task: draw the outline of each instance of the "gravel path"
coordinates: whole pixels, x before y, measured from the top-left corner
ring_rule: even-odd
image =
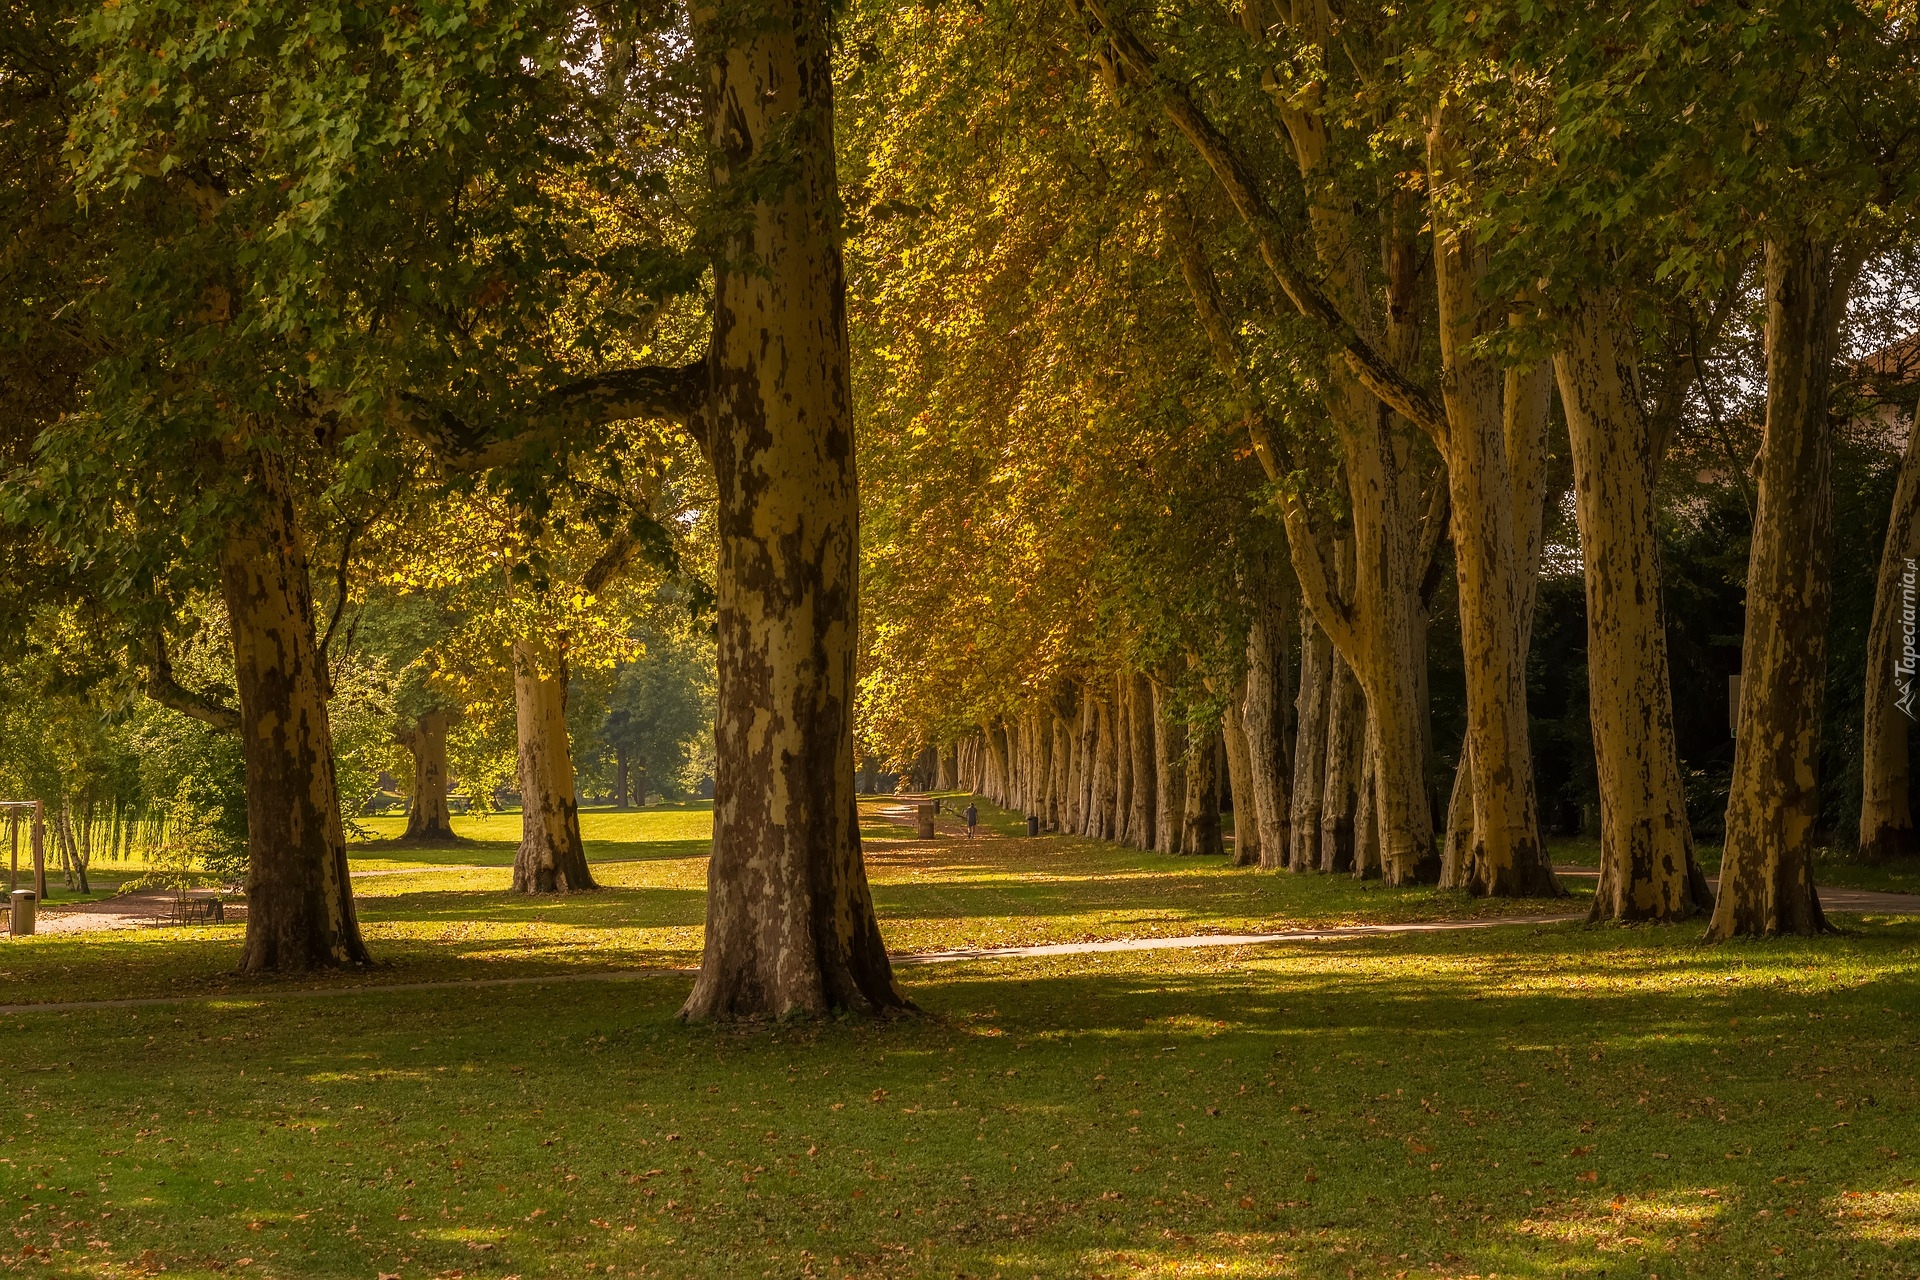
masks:
[[[176,895],[172,890],[152,889],[120,894],[110,899],[73,905],[41,904],[36,914],[36,934],[58,934],[113,930],[166,925]],[[244,901],[223,901],[225,923],[243,922],[247,916]],[[211,897],[205,893],[193,893],[193,897]]]

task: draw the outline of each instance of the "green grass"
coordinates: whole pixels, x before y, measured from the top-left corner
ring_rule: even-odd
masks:
[[[726,1035],[673,1023],[687,980],[294,999],[81,1013],[12,1023],[1,1051],[18,1115],[1,1147],[20,1246],[52,1253],[35,1274],[118,1275],[146,1254],[178,1276],[580,1275],[588,1264],[625,1276],[1123,1276],[1222,1275],[1787,1276],[1911,1275],[1920,1263],[1913,1044],[1920,925],[1873,923],[1847,939],[1705,950],[1682,931],[1551,928],[1175,956],[1086,957],[912,969],[904,978],[926,1015],[896,1026],[857,1022]]]
[[[1902,893],[1920,893],[1920,859],[1878,860],[1863,858],[1857,851],[1837,848],[1825,848],[1817,851],[1815,862],[1816,886]],[[1552,839],[1550,852],[1555,865],[1597,867],[1599,862],[1599,842],[1596,836]],[[1704,843],[1696,846],[1695,854],[1708,876],[1719,876],[1722,851],[1721,845]]]
[[[1559,902],[1534,900],[1488,902],[1430,888],[1397,891],[1344,877],[1278,875],[1230,867],[1220,858],[1174,858],[1068,837],[917,840],[870,835],[890,825],[880,801],[868,803],[866,859],[874,896],[890,947],[897,952],[1215,933],[1244,933],[1359,923],[1436,920],[1470,915],[1584,910],[1588,889]],[[622,814],[589,811],[581,821],[602,893],[535,899],[508,891],[512,844],[381,848],[380,856],[352,863],[382,873],[355,879],[356,910],[378,966],[371,970],[301,979],[304,986],[358,985],[697,965],[703,936],[706,844],[681,839],[686,823],[710,820],[703,812]],[[234,976],[243,924],[121,933],[41,936],[0,948],[0,983],[17,994],[0,1003],[252,992],[262,980]]]
[[[439,845],[398,844],[407,823],[403,815],[361,818],[357,824],[377,838],[353,842],[348,849],[354,870],[394,869],[418,865],[466,865],[511,866],[520,839],[522,818],[518,812],[498,812],[483,816],[456,815],[451,822],[459,843]],[[580,812],[583,844],[589,860],[703,855],[711,842],[712,824],[711,801],[687,801],[622,811],[590,807]]]
[[[586,814],[608,891],[559,901],[513,898],[497,860],[476,871],[417,861],[417,873],[361,879],[358,901],[380,969],[348,977],[270,982],[231,978],[238,928],[33,938],[0,945],[0,989],[7,1001],[160,994],[206,997],[169,1005],[0,1017],[0,1068],[12,1095],[0,1139],[0,1187],[13,1207],[0,1270],[46,1276],[172,1275],[500,1280],[551,1275],[857,1277],[1911,1276],[1920,1270],[1920,1092],[1911,1065],[1920,1006],[1920,919],[1850,919],[1842,937],[1707,948],[1697,930],[1536,926],[1274,946],[902,966],[899,978],[923,1016],[725,1032],[677,1025],[689,975],[634,972],[697,957],[705,863],[676,853],[689,813]],[[870,840],[874,895],[895,950],[1458,916],[1489,907],[1454,895],[1249,871],[1063,839]],[[301,991],[444,978],[608,973],[632,978],[413,991]]]

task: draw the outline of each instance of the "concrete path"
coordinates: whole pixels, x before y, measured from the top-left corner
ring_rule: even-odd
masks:
[[[1017,958],[1260,945],[1376,936],[1473,930],[1509,925],[1564,923],[1584,919],[1583,912],[1539,915],[1495,917],[1431,922],[1346,926],[1245,934],[1210,934],[1037,945],[1020,947],[965,948],[892,956],[895,965],[913,965],[983,959]]]

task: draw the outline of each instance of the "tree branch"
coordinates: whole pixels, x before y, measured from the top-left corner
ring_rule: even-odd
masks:
[[[649,366],[615,370],[582,378],[545,393],[528,416],[534,425],[512,436],[495,437],[443,409],[435,409],[409,396],[394,397],[387,406],[387,421],[397,429],[422,443],[448,467],[463,471],[480,471],[511,464],[536,445],[565,446],[592,428],[630,419],[664,419],[688,429],[705,452],[711,452],[704,427],[708,380],[706,360],[679,367]]]
[[[1239,152],[1195,103],[1186,88],[1158,72],[1158,58],[1112,15],[1106,0],[1079,0],[1100,24],[1120,59],[1149,86],[1169,121],[1185,136],[1214,174],[1258,242],[1263,262],[1301,315],[1317,325],[1333,341],[1356,376],[1372,393],[1443,447],[1448,428],[1443,407],[1428,390],[1407,377],[1351,324],[1286,251],[1279,220]]]
[[[1419,589],[1419,597],[1423,608],[1430,607],[1433,595],[1441,580],[1440,550],[1450,539],[1451,494],[1444,464],[1433,475],[1419,535],[1418,562],[1422,567]]]
[[[637,542],[630,532],[623,530],[614,535],[602,552],[590,566],[583,576],[581,585],[586,592],[597,595],[611,577],[621,569],[631,554]]]
[[[1264,398],[1243,365],[1239,343],[1227,318],[1218,285],[1184,201],[1176,190],[1165,204],[1164,221],[1216,364],[1246,406],[1246,424],[1251,444],[1270,482],[1281,483],[1294,469],[1292,460],[1272,429]],[[1345,654],[1355,653],[1358,640],[1351,602],[1341,595],[1333,568],[1331,541],[1316,527],[1306,506],[1295,494],[1286,491],[1280,503],[1290,556],[1303,596],[1318,622]],[[1144,140],[1150,163],[1158,160],[1151,136]]]
[[[326,629],[317,646],[317,666],[327,687],[322,691],[329,699],[333,693],[329,654],[330,645],[345,609],[348,592],[348,577],[353,543],[364,526],[358,521],[349,521],[342,539],[341,553],[335,576],[336,597]]]
[[[237,734],[241,731],[241,718],[239,712],[206,696],[187,690],[175,680],[163,638],[156,633],[154,640],[154,651],[145,692],[147,697],[159,704],[201,721],[222,732]]]

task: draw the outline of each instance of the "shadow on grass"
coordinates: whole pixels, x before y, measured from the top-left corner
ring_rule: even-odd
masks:
[[[481,1231],[490,1271],[580,1260],[687,1276],[802,1273],[824,1255],[850,1277],[1069,1276],[1620,1275],[1911,1276],[1920,1266],[1920,1197],[1913,1192],[1920,1100],[1904,1051],[1920,1006],[1920,924],[1904,922],[1845,938],[1703,948],[1694,929],[1521,929],[1195,956],[1114,957],[916,970],[907,985],[928,1016],[894,1024],[850,1020],[729,1032],[676,1026],[687,979],[362,996],[344,1034],[336,1001],[76,1016],[8,1045],[8,1065],[38,1086],[12,1157],[83,1188],[111,1180],[117,1249],[131,1253],[193,1234],[196,1250],[256,1254],[263,1221],[282,1251],[327,1246],[356,1275],[401,1252],[424,1274],[471,1268]],[[73,1213],[63,1188],[44,1193],[53,1227]],[[351,1238],[297,1192],[354,1217]],[[38,1187],[16,1207],[31,1231]],[[364,1177],[335,1162],[369,1153]]]
[[[416,921],[422,923],[549,923],[581,928],[612,929],[644,929],[703,924],[706,893],[701,889],[614,886],[587,893],[559,895],[528,895],[496,890],[437,890],[370,896],[360,899],[362,917],[368,921]]]
[[[422,870],[460,866],[511,867],[519,845],[514,841],[492,841],[470,840],[457,847],[435,846],[413,846],[381,841],[353,844],[349,850],[350,863],[379,862],[379,869],[403,870],[406,864],[417,864]],[[589,863],[641,862],[704,857],[710,853],[711,841],[704,838],[645,841],[586,840],[582,843]]]

